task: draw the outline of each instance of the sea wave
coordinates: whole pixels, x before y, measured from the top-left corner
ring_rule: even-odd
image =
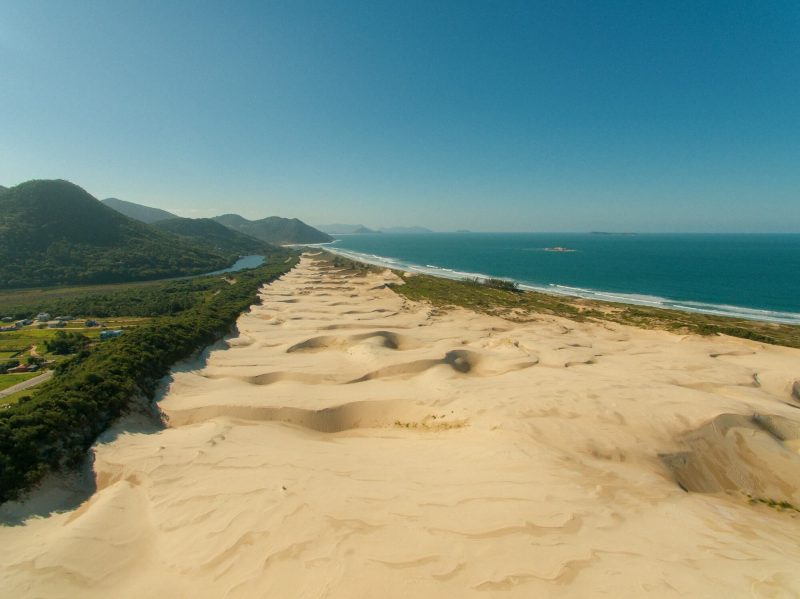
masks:
[[[518,283],[520,289],[601,301],[679,310],[689,312],[730,317],[783,324],[800,325],[800,313],[778,311],[693,301],[685,301],[650,295],[607,291],[557,284],[538,284],[507,278],[503,279]],[[455,280],[465,280],[499,278],[495,275],[478,272],[461,271],[429,264],[420,265],[395,258],[363,253],[334,247],[335,242],[325,244],[315,244],[315,247],[322,247],[332,253],[354,260],[388,268],[430,275]]]

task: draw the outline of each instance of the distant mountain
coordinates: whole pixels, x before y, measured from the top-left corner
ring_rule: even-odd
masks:
[[[334,241],[329,235],[312,227],[297,219],[289,219],[278,217],[269,217],[255,221],[251,221],[235,214],[225,214],[212,219],[232,229],[275,245],[289,244],[320,243]]]
[[[342,224],[332,224],[328,225],[318,225],[316,228],[324,232],[332,235],[353,234],[375,234],[379,232],[362,225]]]
[[[114,198],[108,198],[101,201],[108,206],[130,218],[149,224],[163,220],[178,218],[176,215],[161,209],[146,206]]]
[[[241,255],[266,254],[274,251],[278,248],[265,242],[240,232],[209,218],[196,219],[182,218],[174,218],[153,223],[153,226],[159,229],[179,236],[191,242],[209,247],[219,251]]]
[[[433,233],[433,231],[423,227],[413,226],[411,227],[391,227],[381,228],[380,232],[384,233],[399,234],[410,234],[429,233]]]
[[[0,288],[132,281],[203,273],[223,268],[231,264],[235,257],[232,253],[211,250],[127,217],[107,206],[76,185],[62,180],[36,180],[21,184],[0,193]]]

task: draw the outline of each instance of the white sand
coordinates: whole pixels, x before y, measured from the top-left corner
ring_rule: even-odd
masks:
[[[176,370],[162,405],[170,427],[160,432],[124,432],[95,447],[97,490],[80,508],[0,529],[0,597],[218,598],[223,597],[631,597],[795,597],[800,595],[800,513],[749,504],[741,491],[800,505],[799,410],[792,405],[792,385],[800,376],[800,351],[729,338],[705,338],[547,318],[522,325],[461,310],[443,312],[406,301],[383,285],[392,275],[352,277],[325,270],[307,258],[290,275],[263,290],[264,303],[239,319],[239,334],[201,364]],[[711,492],[683,492],[675,477],[689,488]]]

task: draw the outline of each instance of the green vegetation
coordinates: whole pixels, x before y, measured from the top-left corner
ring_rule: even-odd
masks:
[[[385,270],[385,269],[359,262],[337,255],[325,253],[325,257],[326,255],[333,267],[347,271],[359,275],[363,275],[369,272],[377,272]]]
[[[47,312],[53,315],[67,314],[89,318],[102,318],[104,323],[111,326],[107,319],[114,316],[135,316],[146,317],[178,313],[193,305],[196,293],[201,293],[218,284],[220,277],[197,277],[184,279],[153,281],[120,284],[5,291],[0,291],[0,315],[10,316],[15,319],[28,318],[40,312]],[[285,250],[274,249],[265,255],[265,263],[280,263],[286,260],[287,254]],[[0,342],[0,351],[4,349]]]
[[[0,193],[0,288],[14,288],[71,284],[87,284],[143,280],[205,273],[223,268],[233,263],[236,257],[233,253],[215,250],[195,244],[127,217],[104,205],[81,188],[68,182],[42,180],[23,183]]]
[[[88,337],[78,332],[66,332],[59,329],[53,338],[45,342],[45,347],[47,352],[57,355],[67,355],[77,353],[86,348],[90,341]]]
[[[319,243],[334,241],[332,237],[316,229],[297,219],[289,219],[277,217],[269,217],[259,220],[251,221],[235,214],[225,214],[212,219],[227,227],[250,236],[275,245],[288,244]]]
[[[273,280],[294,266],[297,257],[287,252],[283,257],[259,268],[236,273],[236,280],[208,277],[194,283],[191,305],[177,313],[163,315],[126,332],[123,336],[97,345],[93,350],[81,352],[62,366],[51,380],[41,385],[35,395],[18,395],[0,411],[0,502],[14,498],[37,482],[47,472],[78,463],[99,434],[130,407],[134,398],[141,395],[152,397],[158,382],[175,362],[188,357],[199,348],[212,342],[230,330],[238,315],[258,300],[258,290],[263,283]]]
[[[490,278],[486,279],[475,279],[473,283],[483,285],[495,289],[516,292],[520,291],[518,283],[504,279],[494,278]]]
[[[0,378],[0,391],[4,390],[15,385],[30,379],[41,374],[41,372],[30,372],[26,373],[3,374]]]
[[[778,501],[770,498],[754,497],[748,493],[748,501],[752,506],[759,503],[776,510],[781,511],[789,511],[800,512],[800,509],[789,502],[785,501]]]
[[[276,251],[275,247],[265,242],[225,226],[212,219],[205,218],[201,219],[174,218],[155,223],[153,226],[163,231],[177,235],[187,241],[197,244],[206,246],[214,250],[242,255],[261,255]]]
[[[9,406],[18,403],[22,399],[26,400],[35,394],[36,388],[29,389],[10,394],[0,398],[0,410],[4,409],[5,406]],[[30,374],[37,375],[42,373],[37,372]]]
[[[161,209],[146,206],[114,198],[101,199],[102,203],[122,214],[128,217],[141,222],[149,224],[168,219],[178,218],[176,215]]]

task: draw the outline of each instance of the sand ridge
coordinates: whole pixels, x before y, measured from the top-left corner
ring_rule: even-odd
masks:
[[[404,300],[386,286],[397,279],[390,273],[357,275],[308,256],[289,275],[262,290],[263,303],[238,319],[237,333],[194,364],[175,369],[161,405],[169,426],[161,431],[126,431],[124,423],[95,448],[96,493],[76,509],[0,529],[0,597],[135,597],[154,592],[171,597],[497,597],[678,596],[788,597],[800,595],[800,513],[747,502],[746,494],[800,505],[797,400],[792,396],[800,352],[736,339],[684,336],[606,324],[578,323],[547,316],[523,325],[459,309],[444,311]]]

